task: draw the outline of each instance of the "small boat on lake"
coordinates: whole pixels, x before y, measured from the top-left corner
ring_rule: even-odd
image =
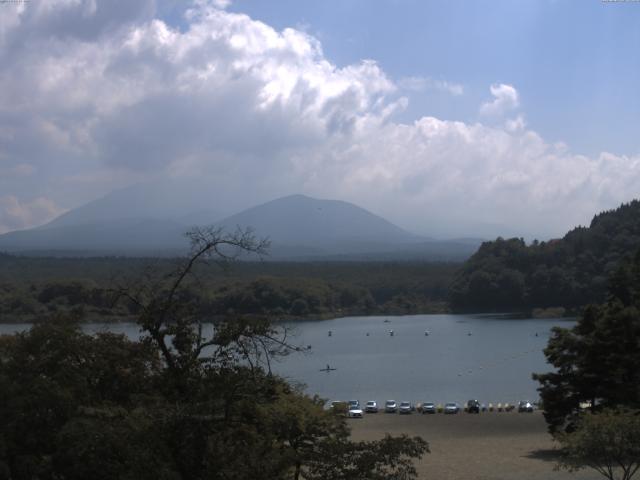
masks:
[[[337,368],[331,367],[329,366],[331,365],[327,364],[326,368],[321,369],[318,371],[324,372],[328,372],[337,370]]]

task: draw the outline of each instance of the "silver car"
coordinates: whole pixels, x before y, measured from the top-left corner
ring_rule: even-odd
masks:
[[[385,412],[388,413],[396,413],[397,409],[397,404],[395,400],[387,400],[385,403]]]
[[[399,413],[402,414],[411,414],[413,407],[411,403],[407,401],[402,401],[399,406]]]
[[[435,414],[436,412],[436,407],[434,403],[430,402],[424,402],[422,405],[422,409],[421,409],[423,414]]]
[[[459,408],[458,404],[454,402],[449,402],[451,403],[446,403],[444,407],[444,413],[447,414],[456,414],[458,413],[460,408]]]
[[[377,402],[375,401],[367,401],[366,405],[365,406],[365,412],[370,413],[378,413],[378,409]]]

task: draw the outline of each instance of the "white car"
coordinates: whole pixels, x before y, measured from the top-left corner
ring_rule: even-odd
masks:
[[[350,405],[347,415],[350,418],[362,418],[363,416],[363,410],[358,406],[354,406]]]
[[[378,409],[377,402],[375,401],[367,401],[366,405],[365,406],[365,412],[370,413],[378,413]]]

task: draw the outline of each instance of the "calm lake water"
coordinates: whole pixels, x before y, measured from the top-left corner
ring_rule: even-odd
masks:
[[[512,319],[481,315],[416,315],[395,317],[349,317],[323,321],[286,324],[294,332],[293,342],[302,346],[311,345],[311,350],[293,354],[278,361],[272,366],[275,371],[289,380],[306,384],[308,394],[316,393],[329,400],[342,399],[376,400],[380,403],[387,399],[443,403],[450,401],[465,402],[470,398],[478,398],[482,403],[515,402],[521,399],[537,400],[537,383],[531,379],[531,372],[544,372],[550,369],[542,352],[553,326],[571,327],[575,321],[564,319]],[[92,332],[108,329],[135,338],[139,337],[138,327],[133,324],[89,324],[85,331]],[[0,325],[0,333],[11,333],[29,327],[22,325]],[[328,365],[337,370],[327,372],[319,371]]]

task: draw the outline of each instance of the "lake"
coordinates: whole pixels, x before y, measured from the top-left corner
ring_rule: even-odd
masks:
[[[522,399],[537,400],[537,383],[531,379],[532,372],[544,372],[550,370],[542,351],[548,341],[550,329],[554,326],[571,327],[576,321],[564,319],[509,319],[505,317],[485,315],[416,315],[412,316],[347,317],[315,322],[287,323],[294,335],[293,343],[303,346],[311,345],[311,350],[293,353],[271,365],[275,371],[289,380],[306,384],[308,394],[316,393],[329,400],[342,399],[377,400],[379,404],[387,399],[442,403],[450,401],[465,402],[470,398],[478,398],[482,403],[515,402]],[[139,337],[138,327],[133,324],[88,324],[84,330],[92,332],[108,329],[135,338]],[[0,325],[0,333],[9,333],[29,327],[24,325]],[[319,371],[328,365],[336,369],[329,372]]]

